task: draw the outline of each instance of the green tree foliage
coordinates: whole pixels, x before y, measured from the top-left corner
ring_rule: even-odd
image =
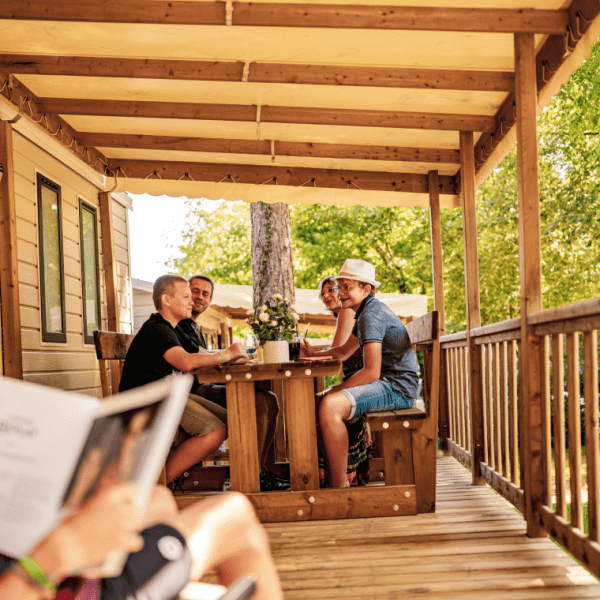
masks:
[[[252,285],[252,274],[250,248],[251,243],[250,224],[250,205],[243,202],[213,202],[202,199],[187,199],[188,221],[182,235],[183,242],[179,249],[183,256],[170,260],[167,265],[185,276],[189,276],[195,273],[204,273],[220,283],[243,285]]]

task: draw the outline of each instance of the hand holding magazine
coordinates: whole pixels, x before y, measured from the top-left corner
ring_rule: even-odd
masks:
[[[182,375],[170,378],[103,400],[9,379],[0,379],[0,553],[16,558],[26,554],[65,516],[92,496],[100,487],[119,481],[134,481],[137,485],[135,505],[144,510],[163,465],[186,402],[191,384],[191,376]],[[101,569],[105,575],[119,574],[125,557],[114,557]]]

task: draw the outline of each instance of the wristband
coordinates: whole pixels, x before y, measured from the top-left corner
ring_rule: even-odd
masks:
[[[28,556],[25,556],[20,558],[18,562],[14,562],[11,567],[12,571],[23,579],[29,584],[38,589],[47,592],[52,592],[52,594],[47,597],[54,597],[54,593],[56,592],[56,586],[53,581],[50,580],[44,571],[34,559]]]
[[[225,353],[219,353],[221,356],[221,365],[225,364],[226,360]]]

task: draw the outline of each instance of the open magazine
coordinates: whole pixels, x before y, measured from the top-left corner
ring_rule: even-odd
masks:
[[[141,509],[145,507],[163,466],[181,417],[192,382],[191,375],[178,375],[103,400],[16,380],[0,378],[0,553],[15,558],[26,554],[67,514],[91,497],[99,485],[111,481],[135,481],[138,485],[136,503]],[[118,573],[122,567],[124,557],[113,557],[107,570]]]

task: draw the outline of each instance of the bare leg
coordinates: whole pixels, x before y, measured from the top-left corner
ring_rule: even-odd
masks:
[[[345,421],[349,416],[351,411],[351,405],[347,397],[341,393],[329,393],[323,399],[319,407],[319,421],[329,469],[329,481],[332,488],[344,487],[346,483],[346,478],[348,458],[348,434]]]
[[[277,396],[271,392],[256,390],[255,394],[257,429],[257,438],[260,466],[261,470],[265,465],[268,452],[275,433],[279,408]]]
[[[253,598],[257,600],[282,600],[283,596],[276,568],[270,553],[268,538],[264,529],[257,519],[251,504],[242,494],[230,493],[223,496],[208,498],[180,511],[178,528],[187,539],[194,561],[192,569],[192,578],[197,579],[210,569],[217,569],[222,585],[229,586],[240,576],[254,572],[258,577],[257,593]]]
[[[218,449],[225,440],[227,435],[225,427],[221,427],[206,435],[200,437],[196,436],[190,438],[178,447],[168,459],[166,465],[166,477],[168,483],[185,471],[201,461],[212,452]]]

